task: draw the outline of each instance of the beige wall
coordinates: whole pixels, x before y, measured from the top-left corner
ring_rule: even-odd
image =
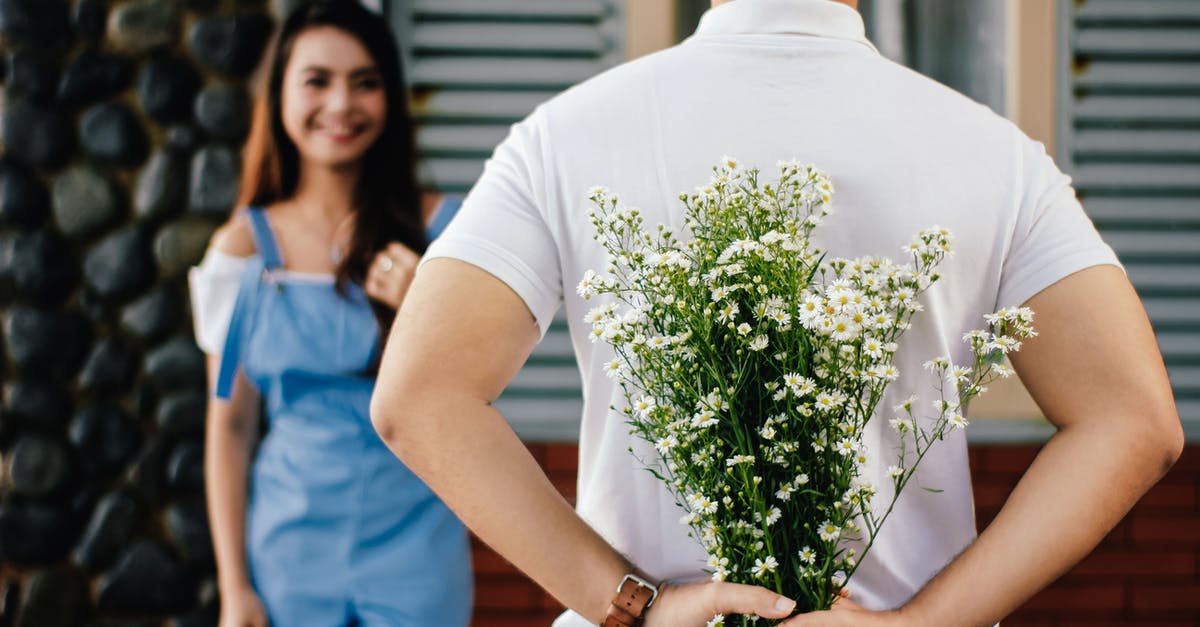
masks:
[[[1007,15],[1007,40],[1006,109],[1009,117],[1031,137],[1045,144],[1052,155],[1055,130],[1054,100],[1055,86],[1055,60],[1054,51],[1057,15],[1054,2],[1047,0],[1008,0]],[[626,57],[630,59],[673,45],[675,38],[675,0],[626,0]],[[998,381],[972,404],[971,413],[973,418],[998,419],[1014,418],[1019,419],[1039,418],[1042,414],[1019,381],[1014,378]]]
[[[1056,3],[1049,0],[1009,0],[1007,42],[1006,109],[1008,116],[1029,136],[1045,144],[1049,152],[1053,155],[1055,130],[1055,40],[1057,22]],[[972,418],[1039,418],[1043,415],[1017,378],[999,381],[993,385],[988,393],[978,397],[971,409]]]
[[[626,0],[625,8],[626,28],[626,59],[631,60],[649,53],[663,49],[674,44],[675,32],[675,0]]]

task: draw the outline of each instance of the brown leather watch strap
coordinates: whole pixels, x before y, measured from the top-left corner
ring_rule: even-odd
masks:
[[[655,595],[656,589],[645,586],[633,579],[627,578],[622,581],[621,587],[609,607],[607,617],[600,627],[639,627],[642,623],[644,611]]]

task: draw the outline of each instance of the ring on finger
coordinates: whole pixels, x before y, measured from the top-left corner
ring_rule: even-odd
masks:
[[[394,265],[393,260],[389,256],[383,255],[380,260],[380,267],[381,271],[385,273],[389,272],[393,269]]]

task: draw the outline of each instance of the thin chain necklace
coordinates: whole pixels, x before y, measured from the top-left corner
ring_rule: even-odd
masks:
[[[331,263],[335,266],[339,265],[344,257],[344,253],[341,245],[340,245],[338,236],[345,224],[355,215],[355,211],[350,211],[347,215],[343,217],[333,231],[329,248],[330,258]]]

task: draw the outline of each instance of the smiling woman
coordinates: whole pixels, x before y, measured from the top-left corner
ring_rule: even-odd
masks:
[[[471,581],[466,532],[452,513],[380,442],[369,422],[368,409],[383,332],[389,328],[427,242],[414,172],[412,125],[396,47],[384,22],[354,1],[326,0],[301,5],[282,26],[269,63],[245,157],[239,209],[214,237],[204,261],[191,275],[198,344],[209,354],[209,381],[215,393],[208,403],[205,475],[218,570],[222,626],[360,625],[465,627],[470,611]],[[252,459],[261,405],[270,428]]]

